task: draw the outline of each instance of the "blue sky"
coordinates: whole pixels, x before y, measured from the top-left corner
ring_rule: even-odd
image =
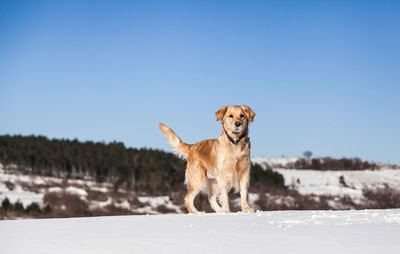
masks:
[[[214,112],[224,105],[246,104],[253,108],[257,115],[251,128],[252,156],[297,156],[307,149],[319,156],[352,157],[385,162],[400,163],[400,9],[400,1],[181,1],[108,1],[0,1],[0,134],[39,134],[51,137],[101,141],[121,141],[130,147],[158,148],[171,151],[158,129],[158,122],[162,121],[175,130],[183,140],[192,143],[208,138],[217,137],[221,132],[219,123],[215,121]]]

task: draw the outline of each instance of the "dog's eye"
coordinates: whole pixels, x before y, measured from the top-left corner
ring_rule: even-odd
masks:
[[[232,114],[228,116],[231,118],[234,116]]]
[[[244,116],[244,114],[240,114],[240,118],[243,118]]]

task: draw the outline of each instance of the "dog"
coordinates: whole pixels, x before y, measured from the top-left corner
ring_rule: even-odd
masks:
[[[168,140],[168,142],[177,156],[187,160],[187,165],[185,175],[185,181],[188,191],[185,197],[185,203],[187,208],[190,213],[199,213],[193,203],[195,198],[200,192],[204,192],[208,194],[208,199],[212,209],[216,212],[230,213],[228,198],[228,193],[233,187],[236,192],[240,191],[242,212],[253,212],[248,203],[248,191],[250,174],[250,139],[248,136],[249,123],[254,121],[255,113],[250,107],[244,105],[242,106],[224,106],[215,113],[217,121],[221,121],[222,127],[222,134],[216,139],[210,139],[201,141],[195,144],[189,144],[185,143],[176,135],[174,131],[162,123],[159,124],[160,131]]]

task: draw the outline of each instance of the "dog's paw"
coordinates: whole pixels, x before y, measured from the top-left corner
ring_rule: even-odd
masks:
[[[246,208],[242,208],[242,212],[245,213],[254,213],[254,210],[253,209],[249,207],[244,207]]]

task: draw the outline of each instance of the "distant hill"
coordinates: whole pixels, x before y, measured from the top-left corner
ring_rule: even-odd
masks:
[[[273,169],[277,168],[288,169],[297,169],[320,170],[324,171],[327,170],[339,171],[346,170],[376,170],[384,168],[389,169],[393,169],[400,168],[396,165],[392,165],[368,161],[364,161],[358,158],[341,158],[337,159],[329,157],[319,158],[286,157],[264,158],[266,157],[252,157],[252,162],[260,165],[264,168],[269,169],[267,168]]]
[[[185,166],[185,162],[177,158],[172,154],[160,150],[127,148],[120,142],[105,143],[99,142],[81,142],[77,140],[51,139],[41,136],[14,136],[2,135],[0,139],[0,163],[4,165],[7,170],[19,173],[75,179],[95,180],[99,182],[107,182],[112,183],[117,187],[122,185],[136,190],[154,194],[175,191],[182,187]]]
[[[0,139],[0,164],[4,165],[6,171],[10,172],[46,176],[51,176],[68,179],[81,179],[112,183],[116,189],[122,186],[131,190],[148,194],[166,194],[185,191],[183,186],[186,162],[169,153],[160,150],[127,148],[120,142],[105,143],[101,142],[81,142],[77,140],[55,139],[49,139],[43,136],[16,136],[2,135]],[[270,170],[265,171],[259,166],[254,165],[251,178],[254,184],[260,188],[271,186],[284,186],[283,177],[277,173]]]

